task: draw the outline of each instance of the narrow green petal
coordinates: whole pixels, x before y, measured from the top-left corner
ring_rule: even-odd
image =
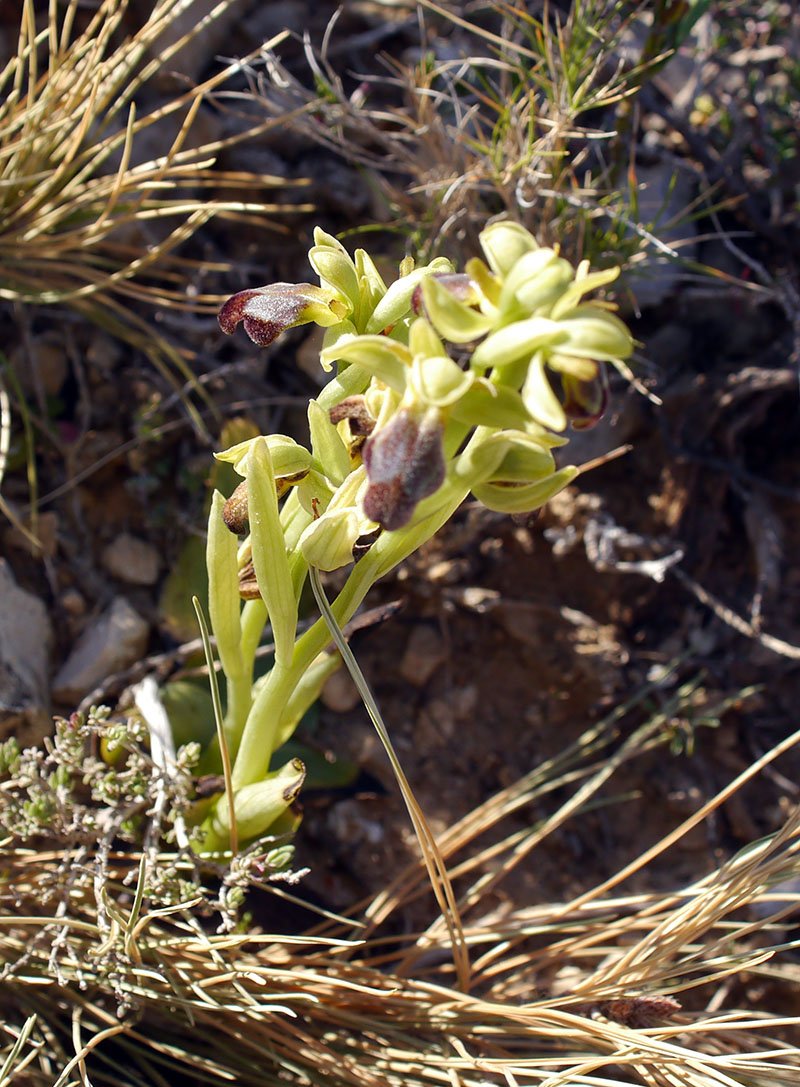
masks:
[[[297,605],[293,594],[291,573],[288,561],[276,494],[274,470],[268,444],[263,438],[257,438],[249,455],[248,494],[253,564],[260,593],[267,607],[273,631],[276,665],[289,666],[293,651],[297,620]]]
[[[522,390],[522,397],[532,417],[546,427],[557,432],[564,430],[567,424],[566,414],[547,377],[541,351],[537,353],[531,360]]]
[[[573,283],[558,301],[551,314],[554,319],[560,318],[576,306],[584,295],[603,286],[617,279],[621,270],[617,267],[590,273],[586,270],[589,262],[582,262],[579,268]]]

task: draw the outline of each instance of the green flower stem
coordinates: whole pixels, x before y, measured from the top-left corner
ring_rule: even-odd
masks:
[[[233,771],[234,791],[262,779],[268,770],[273,752],[278,743],[279,735],[287,704],[311,663],[331,644],[330,630],[324,620],[320,619],[296,641],[291,662],[285,667],[275,666],[257,695],[245,725]],[[428,540],[446,523],[469,493],[470,480],[453,480],[445,483],[442,489],[420,505],[422,519],[400,531],[383,534],[356,566],[331,607],[338,624],[342,628],[350,620],[374,584]],[[426,516],[426,505],[430,511]]]

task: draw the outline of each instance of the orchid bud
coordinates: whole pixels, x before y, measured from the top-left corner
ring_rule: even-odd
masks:
[[[524,254],[539,248],[535,238],[520,224],[508,221],[501,221],[488,226],[480,233],[480,242],[488,263],[495,274],[504,277]]]

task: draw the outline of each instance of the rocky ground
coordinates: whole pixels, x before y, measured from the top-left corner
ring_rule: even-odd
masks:
[[[436,541],[376,591],[375,601],[402,600],[400,613],[354,638],[355,651],[377,695],[410,781],[435,830],[442,828],[564,746],[674,664],[670,677],[620,723],[620,735],[669,704],[681,685],[696,679],[698,688],[665,720],[677,752],[646,755],[615,781],[606,805],[549,842],[512,888],[516,897],[559,898],[618,869],[796,727],[800,625],[800,572],[793,560],[800,529],[797,338],[795,162],[781,180],[743,146],[751,188],[719,213],[736,243],[720,242],[716,216],[680,223],[685,263],[645,281],[629,278],[620,299],[639,341],[635,385],[617,377],[609,416],[597,430],[576,437],[569,458],[584,463],[625,445],[630,450],[584,476],[537,517],[514,521],[468,506]],[[318,386],[315,338],[298,329],[268,351],[222,337],[213,318],[151,311],[149,317],[193,356],[208,402],[192,395],[209,433],[204,436],[146,360],[60,308],[1,308],[1,341],[23,388],[35,434],[39,552],[11,525],[2,526],[0,645],[6,718],[3,728],[42,734],[51,710],[68,712],[85,699],[117,699],[147,656],[158,675],[174,677],[187,663],[176,648],[194,635],[187,599],[195,589],[211,460],[224,421],[244,416],[260,429],[302,433],[305,400]],[[354,784],[307,795],[297,857],[311,868],[306,889],[337,910],[384,886],[415,847],[388,765],[347,680],[334,678],[305,740],[359,768]],[[230,149],[225,167],[274,174],[277,230],[208,226],[187,254],[206,263],[196,289],[230,292],[251,284],[307,278],[304,255],[314,223],[341,233],[375,216],[375,177],[287,126],[255,144]],[[693,142],[688,122],[666,130],[664,114],[687,118],[693,105],[678,95],[694,79],[693,101],[723,84],[730,96],[775,61],[755,29],[745,57],[679,60],[665,71],[642,134],[650,199],[694,199],[713,145]],[[798,795],[799,757],[792,752],[671,853],[670,867],[647,877],[661,886],[697,878],[742,845],[774,828]],[[376,52],[409,62],[418,46],[417,18],[400,4],[348,4],[332,36],[331,57],[346,74],[382,71]],[[240,56],[283,28],[306,30],[307,4],[250,4],[180,65],[181,78],[202,79],[217,53]],[[2,495],[23,514],[31,491],[17,429]],[[225,132],[256,106],[228,101],[203,119],[210,130]],[[308,82],[301,43],[291,38],[281,52],[285,64]],[[402,254],[389,232],[366,238],[392,259]],[[309,32],[319,42],[329,12],[318,6]],[[689,190],[669,186],[675,162]],[[517,824],[547,815],[556,796]],[[442,48],[457,48],[458,35],[442,33]]]

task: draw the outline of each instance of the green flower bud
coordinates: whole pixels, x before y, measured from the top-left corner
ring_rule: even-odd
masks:
[[[426,267],[417,269],[392,284],[374,308],[364,330],[368,334],[379,333],[399,322],[411,312],[412,298],[417,287],[427,279],[439,272],[452,272],[452,265],[444,258],[437,258]]]
[[[279,770],[267,775],[264,780],[244,786],[234,794],[234,810],[239,840],[244,841],[255,838],[267,832],[271,826],[294,802],[305,778],[305,767],[300,759],[292,759]],[[206,834],[205,849],[214,849],[226,846],[230,838],[230,817],[227,799],[223,794],[215,804],[211,817],[204,828]]]
[[[305,529],[300,539],[298,546],[308,565],[324,571],[332,571],[348,565],[353,561],[353,550],[357,540],[364,534],[363,526],[365,518],[356,507],[334,509],[330,507]]]
[[[500,277],[505,277],[521,257],[526,253],[539,248],[535,238],[522,225],[509,221],[501,221],[489,225],[480,233],[480,242],[488,263],[493,272]]]

